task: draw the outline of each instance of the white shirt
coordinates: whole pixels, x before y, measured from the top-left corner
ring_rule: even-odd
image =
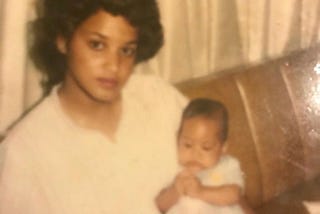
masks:
[[[243,174],[240,167],[239,161],[231,156],[227,155],[223,155],[215,166],[200,172],[197,175],[202,185],[209,186],[220,186],[225,185],[234,184],[238,185],[241,189],[244,189],[244,185]],[[168,214],[243,214],[243,210],[238,204],[226,206],[221,206],[210,204],[206,202],[196,198],[192,198],[187,196],[182,196],[179,200],[168,212]]]
[[[154,199],[163,186],[177,173],[175,144],[176,134],[182,110],[186,101],[172,86],[153,76],[133,74],[123,91],[123,114],[116,135],[116,142],[112,142],[99,132],[78,127],[64,112],[60,105],[57,93],[57,88],[39,105],[33,110],[12,130],[4,141],[5,153],[0,183],[0,213],[21,214],[53,213],[58,214],[98,214],[102,213],[113,214],[147,214],[158,213],[155,205]]]

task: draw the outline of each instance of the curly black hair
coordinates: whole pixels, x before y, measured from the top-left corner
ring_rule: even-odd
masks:
[[[180,133],[182,127],[181,127],[184,121],[188,119],[200,116],[201,117],[219,122],[221,129],[219,136],[222,143],[223,141],[223,143],[227,140],[228,132],[228,112],[224,104],[218,101],[206,98],[198,98],[191,100],[189,104],[186,107],[183,112],[181,122],[179,133]]]
[[[160,16],[158,6],[156,0],[38,0],[37,5],[37,18],[32,24],[32,36],[30,46],[30,56],[36,66],[44,75],[44,79],[42,83],[45,94],[49,93],[53,86],[63,81],[67,65],[65,56],[59,52],[56,46],[56,40],[58,36],[62,36],[69,42],[74,32],[80,24],[96,12],[101,9],[114,15],[119,15],[124,17],[133,27],[137,29],[138,35],[138,47],[135,62],[138,63],[149,59],[156,54],[163,44],[163,30],[160,21]]]

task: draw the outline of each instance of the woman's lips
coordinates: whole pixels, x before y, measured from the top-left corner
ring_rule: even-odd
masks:
[[[118,81],[116,79],[112,78],[97,78],[97,80],[100,84],[101,85],[103,86],[101,87],[108,88],[113,88],[117,87],[118,83]]]

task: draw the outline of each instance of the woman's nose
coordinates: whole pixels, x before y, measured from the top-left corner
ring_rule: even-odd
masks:
[[[121,59],[117,51],[108,51],[108,53],[103,57],[105,57],[104,62],[105,70],[109,72],[115,73],[119,71]]]

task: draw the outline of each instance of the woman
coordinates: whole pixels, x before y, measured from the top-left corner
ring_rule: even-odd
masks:
[[[158,213],[153,200],[160,189],[175,173],[175,152],[174,148],[175,134],[181,110],[186,100],[173,88],[154,76],[133,74],[133,69],[136,64],[154,56],[162,45],[163,37],[156,0],[45,0],[39,3],[39,15],[34,24],[34,35],[31,53],[34,62],[43,71],[46,97],[12,129],[2,145],[5,149],[4,162],[1,172],[0,189],[0,213],[18,214],[57,213],[117,213],[143,214]]]

